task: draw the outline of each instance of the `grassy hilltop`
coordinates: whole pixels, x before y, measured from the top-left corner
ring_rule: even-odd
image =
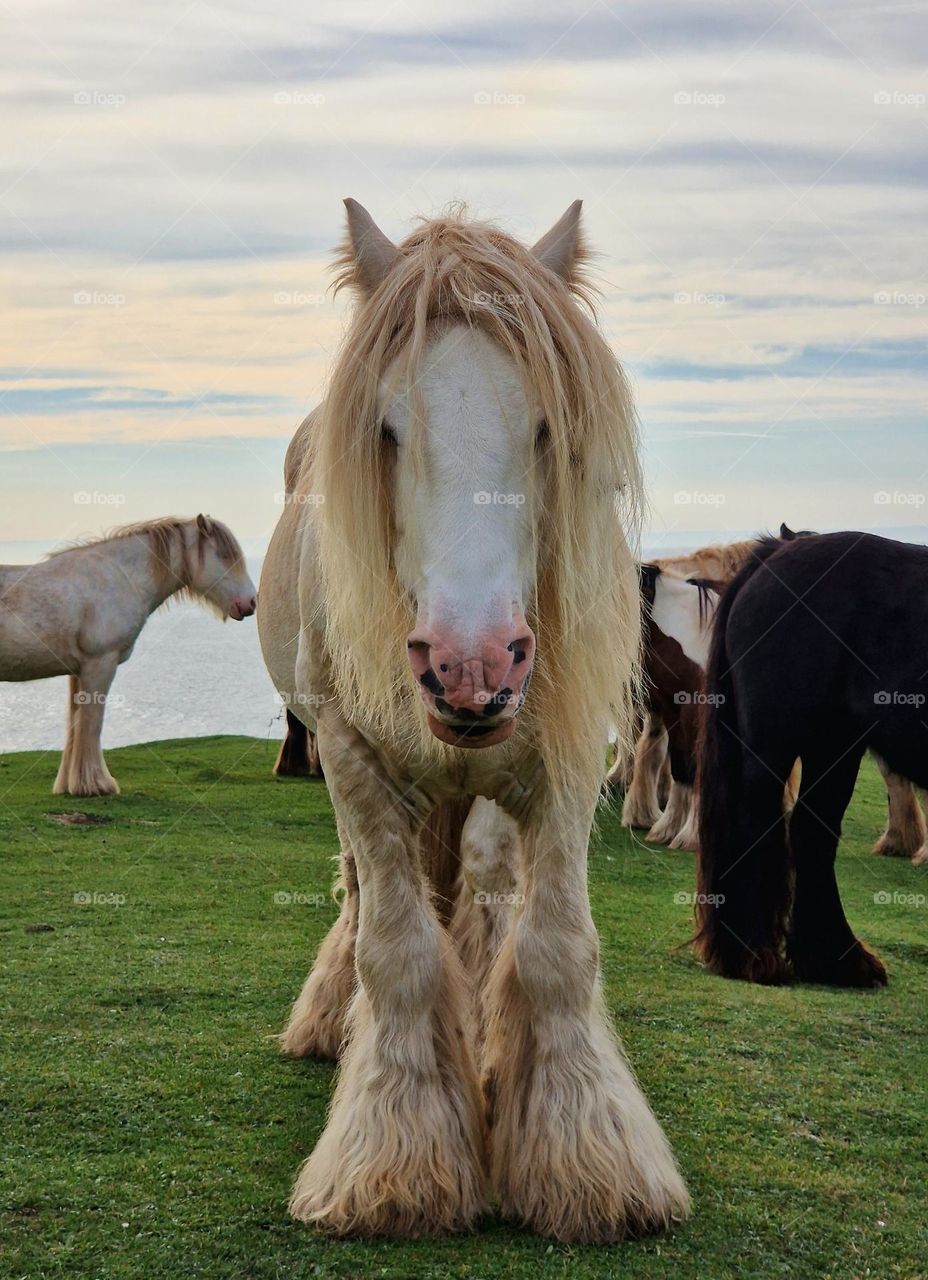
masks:
[[[0,984],[1,1276],[108,1278],[432,1277],[479,1280],[501,1277],[741,1278],[928,1277],[928,873],[869,856],[885,812],[876,770],[867,765],[845,825],[839,876],[849,919],[888,962],[891,986],[881,993],[841,992],[809,987],[768,990],[708,977],[684,948],[691,922],[692,856],[646,846],[606,814],[591,856],[591,879],[608,999],[632,1062],[674,1146],[694,1197],[693,1219],[673,1235],[610,1248],[568,1248],[489,1220],[468,1236],[419,1244],[332,1242],[289,1220],[284,1209],[294,1173],[321,1131],[334,1068],[280,1057],[274,1039],[336,909],[329,896],[337,838],[325,789],[320,782],[274,782],[270,772],[276,745],[241,737],[155,743],[108,753],[124,794],[117,799],[75,800],[50,795],[58,756],[34,752],[0,758],[2,980]],[[79,811],[106,821],[66,825],[50,816]]]

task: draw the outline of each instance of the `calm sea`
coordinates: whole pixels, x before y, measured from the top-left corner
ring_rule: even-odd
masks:
[[[128,662],[120,666],[111,691],[102,733],[105,748],[169,738],[230,734],[279,739],[283,734],[284,715],[263,663],[254,619],[224,623],[196,605],[184,604],[160,610],[149,619]],[[0,683],[0,752],[63,747],[67,680],[59,678],[25,683]],[[645,555],[667,555],[746,534],[709,531],[694,535],[675,534],[672,540],[647,539]],[[26,563],[42,558],[48,544],[0,543],[0,563]],[[889,536],[922,543],[928,542],[928,529],[920,527],[879,531]],[[249,570],[256,583],[260,576],[261,557],[248,557]]]

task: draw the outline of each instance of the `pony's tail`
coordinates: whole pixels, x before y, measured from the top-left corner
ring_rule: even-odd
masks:
[[[789,855],[782,809],[783,790],[766,775],[757,791],[746,776],[756,762],[746,760],[727,643],[727,622],[740,591],[781,544],[775,540],[761,542],[723,592],[716,615],[706,675],[706,698],[699,742],[696,786],[699,799],[699,841],[695,947],[710,970],[721,975],[768,983],[782,981],[787,974],[782,952],[789,901]]]
[[[422,867],[429,879],[437,912],[442,923],[448,925],[456,900],[460,866],[461,838],[464,824],[473,801],[472,796],[446,800],[438,804],[428,818],[420,834],[419,847]]]

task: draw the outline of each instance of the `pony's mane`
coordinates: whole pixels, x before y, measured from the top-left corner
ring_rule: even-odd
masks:
[[[734,542],[708,545],[685,555],[660,558],[653,561],[662,571],[675,576],[692,576],[721,581],[730,579],[743,565],[758,545],[758,538],[753,538]]]
[[[534,502],[538,575],[534,600],[524,602],[539,643],[532,688],[524,711],[556,789],[602,775],[604,746],[611,726],[629,735],[629,690],[638,655],[640,617],[637,574],[626,537],[637,540],[641,486],[637,457],[637,423],[625,375],[595,324],[591,287],[579,272],[568,285],[511,236],[493,226],[468,220],[457,207],[438,219],[423,222],[399,247],[397,262],[371,297],[360,296],[313,430],[307,482],[323,498],[312,514],[318,525],[327,645],[336,691],[346,715],[378,736],[436,753],[444,751],[428,733],[405,655],[405,637],[414,622],[411,603],[397,581],[392,562],[393,522],[391,486],[380,438],[379,406],[382,378],[394,362],[412,390],[413,446],[425,430],[421,404],[415,403],[415,380],[429,342],[443,326],[459,323],[481,331],[511,357],[541,404],[547,427],[547,484],[543,503]],[[361,286],[353,252],[346,244],[338,253],[336,287]]]
[[[686,582],[697,589],[698,595],[698,608],[700,628],[704,628],[711,606],[716,603],[720,593],[720,584],[713,580],[694,578],[687,578]]]
[[[206,517],[206,527],[201,527],[197,518],[167,517],[119,526],[99,536],[76,540],[67,546],[49,552],[47,558],[52,558],[73,552],[135,537],[147,541],[151,566],[157,586],[174,587],[174,599],[190,596],[196,561],[201,564],[206,543],[211,543],[220,557],[235,571],[244,565],[244,556],[240,545],[228,527],[219,521]],[[188,537],[190,530],[196,535],[192,545]],[[179,550],[180,556],[175,569],[175,554]]]

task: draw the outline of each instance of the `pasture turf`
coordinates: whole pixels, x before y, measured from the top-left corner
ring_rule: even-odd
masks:
[[[608,1248],[567,1247],[488,1219],[464,1237],[417,1243],[331,1241],[288,1219],[285,1206],[294,1173],[321,1131],[334,1075],[332,1066],[281,1058],[274,1041],[336,907],[328,895],[337,840],[323,784],[271,779],[275,744],[236,737],[155,743],[108,753],[124,794],[115,799],[75,800],[51,796],[55,753],[0,757],[0,842],[2,893],[0,1277],[244,1277],[437,1277],[460,1280],[518,1277],[876,1278],[928,1276],[928,905],[928,874],[868,854],[885,812],[876,770],[867,764],[845,827],[839,877],[849,918],[889,964],[890,987],[880,992],[838,992],[821,988],[762,989],[709,977],[688,954],[694,858],[645,845],[606,811],[589,861],[608,1000],[636,1071],[675,1148],[693,1195],[693,1218],[670,1235]],[[101,824],[61,825],[48,816],[77,811],[107,819]]]

